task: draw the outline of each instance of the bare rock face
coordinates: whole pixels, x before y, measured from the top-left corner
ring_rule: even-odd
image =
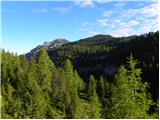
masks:
[[[33,49],[28,53],[26,55],[27,59],[29,60],[35,57],[41,48],[43,48],[47,50],[47,51],[54,50],[58,48],[62,45],[69,43],[71,43],[69,41],[63,38],[59,38],[57,39],[56,39],[50,42],[44,42],[43,45],[39,45]]]

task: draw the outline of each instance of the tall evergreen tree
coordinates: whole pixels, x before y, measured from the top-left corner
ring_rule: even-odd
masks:
[[[24,82],[24,86],[23,90],[24,89],[22,94],[23,94],[24,107],[24,111],[25,115],[23,118],[46,118],[47,108],[48,110],[47,106],[48,102],[46,98],[45,94],[38,83],[39,77],[37,75],[37,65],[38,65],[35,60],[31,60],[33,61],[30,61],[29,65],[29,69],[27,71],[26,78],[25,76]]]
[[[38,82],[40,86],[44,93],[46,102],[47,104],[48,111],[47,111],[46,115],[49,114],[49,117],[52,113],[51,109],[53,108],[51,101],[52,102],[53,102],[53,98],[50,97],[52,97],[54,93],[52,93],[53,91],[52,87],[55,85],[53,85],[54,83],[55,78],[56,80],[57,75],[56,73],[57,71],[55,66],[51,59],[49,58],[48,54],[45,49],[42,48],[39,52],[37,60],[38,65],[37,66],[37,70]]]
[[[51,82],[52,84],[53,73],[52,75],[54,68],[55,70],[55,66],[49,57],[48,54],[45,49],[41,49],[39,52],[39,54],[37,60],[38,64],[37,68],[38,66],[37,72],[39,79],[39,83],[42,89],[42,90],[50,92],[51,90],[51,84],[52,86]]]
[[[104,85],[106,85],[105,81],[106,82],[104,78],[102,77],[104,76],[100,76],[98,87],[99,95],[102,100],[105,96],[105,87],[108,87]]]
[[[80,99],[78,95],[78,90],[81,84],[81,79],[79,77],[77,72],[75,71],[74,70],[73,76],[74,78],[72,82],[71,91],[71,99],[72,105],[71,103],[72,111],[73,118],[81,118],[82,116],[82,108]]]
[[[80,99],[78,95],[78,91],[81,86],[81,84],[83,84],[81,80],[76,71],[73,71],[73,68],[70,60],[66,60],[64,68],[65,72],[65,89],[64,96],[65,94],[64,99],[65,97],[64,101],[65,105],[66,118],[80,118],[81,110],[81,104]]]
[[[96,83],[95,79],[93,75],[90,75],[89,80],[88,91],[88,95],[91,96],[95,94],[96,94]]]
[[[6,54],[5,51],[2,51],[2,60],[1,64],[2,74],[1,73],[2,77],[1,81],[2,83],[2,118],[21,118],[21,108],[22,102],[18,93],[18,83],[19,85],[22,81],[22,77],[21,73],[22,70],[20,64],[19,59],[18,57],[11,54],[7,52]]]
[[[66,60],[65,63],[64,67],[65,73],[65,85],[64,100],[65,108],[66,118],[72,118],[73,117],[71,111],[72,111],[71,108],[71,103],[72,105],[71,100],[71,93],[70,95],[71,91],[72,84],[73,78],[73,68],[71,64],[71,61],[70,60]]]
[[[128,67],[121,66],[117,73],[115,77],[116,83],[116,85],[112,87],[112,108],[110,116],[112,118],[135,118],[149,118],[149,114],[147,113],[149,109],[152,104],[152,101],[150,96],[148,92],[147,93],[148,83],[143,83],[141,77],[140,78],[141,73],[141,69],[137,68],[136,69],[137,61],[133,59],[132,54],[128,59],[127,64],[128,62]]]
[[[91,75],[89,79],[90,81],[89,82],[89,86],[88,90],[89,98],[91,106],[90,117],[91,118],[97,119],[101,117],[101,105],[99,101],[99,99],[96,92],[96,83],[93,75]]]

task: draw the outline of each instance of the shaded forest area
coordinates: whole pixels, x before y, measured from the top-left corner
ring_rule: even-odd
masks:
[[[126,118],[130,119],[139,118],[159,118],[159,108],[158,83],[159,59],[158,55],[159,45],[159,32],[155,32],[139,36],[135,36],[116,38],[109,36],[100,35],[64,45],[53,51],[45,51],[45,49],[41,49],[36,58],[29,61],[27,60],[25,55],[19,56],[10,53],[3,50],[1,52],[2,61],[1,62],[1,85],[2,83],[1,91],[2,95],[1,99],[2,103],[1,108],[1,117],[4,118],[83,118],[117,118],[121,119]],[[115,68],[110,74],[108,71],[114,68]]]
[[[101,74],[105,77],[110,81],[112,81],[113,77],[117,70],[120,65],[125,64],[126,64],[126,58],[132,54],[135,58],[139,60],[139,64],[138,65],[142,70],[142,76],[143,80],[149,82],[151,87],[150,88],[150,92],[152,93],[152,97],[155,101],[158,99],[159,95],[159,31],[156,32],[150,32],[150,33],[137,36],[133,36],[125,37],[115,38],[109,35],[96,35],[96,36],[84,39],[68,44],[62,46],[54,51],[48,51],[49,55],[56,65],[60,67],[65,59],[70,59],[72,62],[74,67],[78,72],[80,75],[84,80],[84,81],[88,83],[88,79],[90,75],[90,74],[94,74],[97,79]],[[107,72],[110,71],[112,72]]]

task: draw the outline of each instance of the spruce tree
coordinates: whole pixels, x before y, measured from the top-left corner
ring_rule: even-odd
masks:
[[[102,77],[104,76],[100,76],[98,87],[99,86],[98,88],[100,89],[98,89],[100,98],[103,99],[105,96],[105,86],[106,88],[105,83],[106,85],[105,81],[106,82],[104,78]]]
[[[37,60],[37,71],[38,83],[43,91],[44,93],[45,100],[47,104],[46,109],[47,107],[46,116],[46,118],[48,118],[47,116],[51,116],[53,107],[52,104],[53,106],[53,95],[51,94],[54,94],[53,85],[54,87],[54,82],[57,77],[57,72],[56,68],[54,64],[48,55],[48,54],[44,48],[42,48],[39,52]]]
[[[71,93],[70,95],[71,91],[72,84],[73,78],[73,68],[71,64],[71,61],[67,59],[65,62],[64,68],[65,74],[65,85],[64,100],[64,106],[65,104],[64,108],[65,106],[64,110],[65,108],[66,118],[72,118],[73,117],[71,111],[72,111],[71,108],[71,103],[72,105],[71,100]]]
[[[38,119],[46,118],[46,114],[48,109],[47,106],[48,102],[45,95],[44,91],[43,91],[38,83],[39,77],[37,75],[37,64],[35,60],[31,60],[33,61],[30,61],[29,65],[29,69],[27,70],[27,74],[25,78],[27,80],[24,80],[25,84],[24,82],[24,90],[26,91],[23,91],[23,95],[24,95],[23,99],[24,103],[24,112],[25,116],[22,118],[40,118]]]
[[[2,118],[21,118],[21,114],[22,114],[21,110],[22,102],[18,93],[18,84],[22,82],[22,78],[21,73],[22,70],[20,65],[19,58],[13,54],[8,53],[10,52],[5,53],[5,51],[2,51],[2,60],[1,64],[2,76],[1,83],[2,81]]]
[[[99,101],[99,99],[96,92],[96,83],[93,75],[91,75],[89,79],[89,89],[88,87],[89,100],[91,105],[90,118],[97,119],[101,117],[101,105]]]
[[[95,79],[93,75],[90,75],[89,80],[88,91],[88,95],[91,96],[96,93],[96,83]]]
[[[83,82],[78,75],[77,71],[74,71],[73,78],[74,76],[73,82],[72,80],[71,97],[72,105],[71,103],[72,110],[73,118],[77,119],[82,117],[83,112],[82,109],[81,101],[78,94],[79,88],[80,90],[83,85]]]
[[[64,102],[65,108],[66,118],[80,118],[81,110],[81,104],[80,99],[78,95],[78,90],[80,86],[81,82],[80,77],[79,77],[77,72],[75,71],[74,73],[72,65],[70,60],[67,59],[65,62],[64,68],[65,74],[65,85],[64,98]]]
[[[37,72],[39,79],[39,81],[38,81],[42,89],[43,90],[49,92],[51,91],[52,82],[53,76],[53,74],[52,74],[55,67],[55,66],[49,57],[48,54],[45,49],[41,49],[39,52],[38,58],[37,59],[38,65]]]
[[[149,86],[147,82],[143,83],[141,77],[140,78],[141,73],[141,69],[140,68],[136,68],[137,62],[138,64],[137,60],[134,60],[132,56],[132,54],[128,59],[127,64],[128,62],[128,64],[127,68],[123,66],[122,65],[115,76],[116,83],[115,86],[112,87],[112,107],[110,117],[113,118],[123,118],[127,119],[140,118],[149,118],[149,114],[148,113],[149,109],[152,104],[153,103],[149,94],[147,91],[148,86]]]

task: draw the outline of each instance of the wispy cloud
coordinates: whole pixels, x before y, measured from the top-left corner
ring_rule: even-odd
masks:
[[[67,13],[70,11],[70,7],[54,7],[53,10],[58,12],[66,14]]]
[[[89,22],[84,22],[81,24],[81,28],[76,31],[78,31],[83,33],[84,35],[84,37],[92,36],[102,33],[100,31],[95,29],[95,27],[93,27],[93,24]]]
[[[121,13],[121,18],[131,19],[129,18],[133,17],[137,17],[147,19],[147,17],[158,17],[158,3],[155,3],[151,4],[151,5],[140,8],[134,9],[128,9],[127,11],[123,11],[123,13]]]
[[[107,3],[113,1],[111,0],[97,0],[96,2],[100,3],[101,4]]]
[[[56,7],[52,8],[48,9],[50,8],[38,8],[33,10],[33,13],[40,14],[48,13],[49,11],[51,11],[49,12],[54,11],[65,14],[69,12],[71,8],[69,7]]]
[[[46,8],[40,8],[39,9],[35,9],[34,8],[33,13],[41,14],[39,13],[47,13],[49,10]]]
[[[92,0],[73,0],[73,1],[75,5],[79,5],[81,7],[94,7],[95,6]]]
[[[116,23],[121,23],[121,20],[120,19],[116,19],[112,22],[114,23],[118,24]]]
[[[80,27],[77,31],[85,32],[92,29],[92,24],[88,22],[83,22],[81,25],[81,29]]]
[[[127,22],[125,26],[127,27],[131,27],[136,26],[140,23],[138,22],[140,21],[132,20],[128,22]]]
[[[98,19],[97,22],[101,24],[100,25],[104,27],[108,25],[108,19],[104,18],[106,19]]]
[[[133,28],[116,28],[118,29],[111,30],[110,33],[112,36],[116,37],[127,36],[135,34],[135,32]]]
[[[107,17],[113,14],[113,12],[108,10],[106,10],[102,12],[102,15],[105,17]]]
[[[115,3],[114,6],[120,8],[121,8],[127,3],[123,2],[117,2],[119,3]]]
[[[137,8],[123,9],[119,9],[118,13],[115,12],[117,11],[113,11],[111,12],[117,15],[109,18],[107,18],[108,14],[111,14],[108,12],[105,17],[104,15],[103,17],[98,19],[97,21],[100,25],[102,27],[106,29],[106,33],[110,34],[116,37],[125,36],[127,36],[137,34],[141,34],[146,33],[151,31],[155,31],[158,30],[158,3],[152,2],[152,3],[146,6],[140,6]],[[104,12],[103,10],[102,13]]]

